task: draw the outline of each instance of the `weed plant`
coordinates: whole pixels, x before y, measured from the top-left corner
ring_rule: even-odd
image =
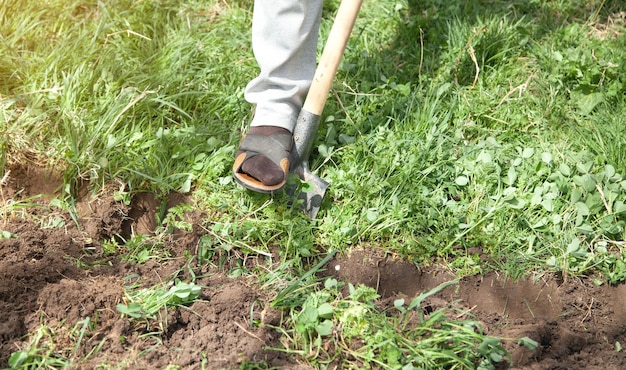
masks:
[[[202,286],[197,285],[193,282],[186,283],[177,279],[163,287],[162,285],[146,288],[140,288],[136,283],[126,288],[126,304],[120,304],[115,308],[121,313],[136,319],[156,319],[156,315],[160,313],[168,307],[175,307],[190,303],[200,296]]]
[[[70,361],[59,354],[60,350],[56,347],[54,339],[54,333],[51,328],[46,325],[42,325],[38,329],[32,336],[27,347],[19,351],[14,352],[9,359],[9,366],[13,369],[51,368],[64,368],[68,366]]]
[[[65,178],[64,195],[70,201],[85,182],[95,191],[114,180],[124,183],[128,191],[189,192],[205,214],[199,260],[266,255],[270,260],[278,249],[280,261],[251,271],[240,268],[237,273],[255,273],[266,288],[279,292],[300,280],[299,294],[318,291],[314,278],[300,279],[330,251],[347,252],[356,245],[378,248],[421,264],[444,263],[461,276],[493,269],[517,278],[531,271],[556,271],[565,275],[596,275],[612,284],[626,279],[626,209],[625,112],[626,25],[620,0],[549,1],[499,1],[389,0],[365,2],[326,107],[311,166],[331,183],[317,220],[308,220],[281,195],[271,198],[243,190],[233,183],[230,173],[235,148],[252,111],[243,98],[244,85],[258,72],[249,44],[251,1],[63,1],[3,0],[0,11],[0,179],[17,163],[33,162],[56,167]],[[371,314],[369,300],[346,299],[326,292],[325,304],[314,326],[297,326],[311,314],[299,299],[281,300],[283,308],[294,314],[284,331],[290,348],[302,355],[310,348],[319,349],[317,335],[354,304]],[[319,50],[329,31],[338,0],[325,2]],[[375,335],[388,329],[369,330],[372,354],[389,344]],[[474,357],[483,339],[469,336],[466,345]],[[463,324],[441,322],[450,331],[467,329]],[[352,355],[364,363],[373,358],[366,352]],[[466,357],[458,355],[459,367],[467,366]]]
[[[30,334],[28,342],[25,346],[11,355],[8,362],[10,369],[50,369],[67,368],[86,360],[94,354],[101,350],[102,346],[106,340],[105,338],[92,348],[88,354],[78,360],[77,354],[78,350],[88,336],[88,334],[94,330],[96,325],[90,317],[86,317],[69,330],[63,327],[62,324],[55,328],[51,327],[42,320],[41,324],[34,333]],[[67,347],[68,341],[73,344],[73,347]]]
[[[394,305],[397,312],[382,312],[374,303],[379,297],[374,288],[348,285],[348,295],[344,297],[340,292],[341,284],[329,277],[324,283],[324,287],[312,294],[307,295],[299,308],[291,311],[289,330],[276,328],[283,333],[284,351],[298,354],[308,359],[318,367],[322,368],[332,363],[341,363],[343,368],[371,368],[392,369],[455,368],[492,369],[508,355],[502,344],[502,339],[484,335],[478,322],[471,320],[456,320],[448,318],[453,313],[459,317],[467,315],[444,307],[425,316],[421,304],[428,297],[455,283],[449,282],[418,296],[405,306],[404,300],[397,300]],[[537,347],[537,343],[528,338],[522,338],[519,343],[532,349]]]

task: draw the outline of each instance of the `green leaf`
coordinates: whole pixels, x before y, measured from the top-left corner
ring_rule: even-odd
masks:
[[[595,190],[596,182],[595,178],[591,175],[590,174],[586,174],[582,176],[574,176],[573,179],[574,183],[582,187],[585,191],[590,192],[594,190]]]
[[[332,330],[333,324],[331,320],[324,320],[324,321],[317,325],[316,325],[315,329],[317,333],[321,336],[327,336],[331,334],[332,334]]]
[[[522,209],[526,207],[526,201],[517,197],[511,197],[510,199],[506,199],[505,202],[506,205],[514,209]]]
[[[193,176],[191,175],[189,175],[180,187],[179,191],[182,193],[189,193],[191,189],[192,182]]]
[[[590,196],[586,197],[585,202],[585,203],[589,208],[591,214],[595,214],[601,210],[604,209],[604,203],[602,198],[599,193],[596,192]]]
[[[531,226],[534,230],[539,230],[544,229],[548,222],[547,218],[546,217],[542,217],[541,219]]]
[[[530,350],[535,350],[537,347],[538,349],[539,344],[538,342],[528,337],[524,337],[519,339],[518,344]]]
[[[571,174],[571,170],[569,166],[567,164],[563,163],[559,165],[559,172],[561,172],[561,174],[567,177],[569,177]]]
[[[575,94],[576,98],[576,102],[582,114],[587,115],[591,113],[595,108],[596,106],[604,101],[604,93],[594,92],[589,94]]]
[[[180,281],[169,290],[173,295],[181,300],[173,302],[174,304],[185,303],[189,303],[196,299],[200,295],[202,287],[194,284],[195,283],[185,283]]]
[[[576,203],[580,200],[582,196],[582,192],[579,190],[575,188],[573,189],[572,190],[570,200],[571,203]]]
[[[495,351],[490,353],[490,359],[494,362],[498,363],[502,361],[503,359],[503,355],[500,353]]]
[[[615,175],[616,171],[614,167],[612,165],[608,164],[605,167],[605,175],[610,179]]]
[[[177,297],[183,300],[187,299],[190,296],[190,292],[188,291],[175,291],[174,294]]]
[[[487,164],[491,163],[493,159],[491,153],[483,150],[478,156],[477,159],[477,161],[479,161],[485,164]]]
[[[331,146],[330,147],[325,144],[320,144],[318,147],[318,151],[321,156],[326,158],[330,157],[331,154],[334,148],[335,147]]]
[[[504,183],[510,186],[514,184],[517,178],[517,173],[514,167],[510,167],[507,173],[507,175],[503,180]]]
[[[501,339],[496,337],[487,337],[489,336],[485,337],[481,343],[478,348],[481,352],[485,353],[491,349],[492,347],[499,346],[501,341]]]
[[[120,304],[117,305],[116,308],[120,313],[127,315],[134,318],[141,318],[145,316],[143,308],[140,304],[136,303],[133,302],[128,305]]]
[[[567,248],[567,252],[568,254],[572,254],[580,249],[580,240],[577,238],[575,238],[568,244]]]
[[[328,303],[323,303],[317,308],[318,314],[319,317],[323,318],[328,319],[332,317],[334,312],[334,308]]]
[[[217,138],[215,137],[211,137],[207,139],[206,143],[207,147],[204,149],[208,152],[212,152],[219,148],[219,147],[223,145],[223,142]]]
[[[582,174],[588,174],[591,169],[593,165],[593,162],[591,161],[584,163],[577,163],[576,167],[578,171]]]
[[[465,176],[460,176],[455,179],[455,183],[460,186],[464,186],[468,184],[469,182],[469,178]]]
[[[310,326],[307,323],[297,322],[295,326],[296,331],[299,333],[305,333],[309,330]]]
[[[370,223],[374,222],[379,218],[379,214],[378,210],[374,208],[369,208],[371,209],[368,209],[366,214],[366,218]]]
[[[394,300],[394,307],[403,313],[406,311],[404,307],[405,301],[403,298],[398,299]]]
[[[483,340],[477,349],[481,353],[489,357],[491,363],[481,364],[482,366],[478,368],[491,369],[495,368],[490,364],[492,363],[498,363],[502,361],[504,357],[505,351],[500,345],[501,339],[496,337],[492,337],[486,336]]]
[[[541,203],[545,210],[549,212],[550,212],[554,211],[554,207],[553,200],[549,198],[544,198]]]
[[[626,204],[625,204],[621,201],[616,201],[614,205],[614,211],[617,215],[618,214],[626,213]]]
[[[346,135],[344,134],[340,134],[338,138],[340,143],[345,144],[350,144],[355,142],[355,137]]]
[[[27,351],[17,351],[12,353],[8,361],[9,364],[11,368],[17,368],[21,366],[22,364],[26,363],[29,358],[29,355]]]
[[[330,289],[335,288],[338,286],[338,282],[336,279],[332,278],[328,278],[324,283],[324,286],[326,290]]]
[[[0,232],[0,239],[4,239],[17,238],[17,236],[8,231],[4,230]]]
[[[528,148],[524,148],[524,149],[522,152],[522,158],[529,158],[533,156],[534,154],[534,148],[530,147],[526,147]]]
[[[356,301],[367,303],[374,301],[380,297],[377,293],[375,289],[364,285],[360,285],[356,288],[351,284],[349,284],[350,292],[350,298]]]
[[[546,265],[553,268],[557,266],[557,261],[555,256],[550,256],[546,261]]]
[[[594,230],[592,226],[588,224],[584,224],[577,227],[577,230],[585,234],[592,234]]]
[[[307,322],[312,323],[316,322],[318,318],[318,310],[314,307],[309,304],[310,305],[306,305],[301,313],[299,318],[302,319],[303,322]]]
[[[542,187],[537,187],[533,193],[533,194],[530,201],[533,206],[536,205],[540,204],[543,199],[542,192],[543,191]]]

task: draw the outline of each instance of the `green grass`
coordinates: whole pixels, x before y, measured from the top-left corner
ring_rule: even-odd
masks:
[[[243,100],[243,88],[257,70],[248,41],[252,2],[182,1],[3,1],[0,8],[0,178],[9,165],[30,160],[59,168],[65,180],[64,196],[71,201],[79,185],[87,181],[94,191],[117,179],[130,191],[189,192],[207,215],[200,257],[265,254],[278,246],[281,268],[253,271],[268,289],[280,291],[304,274],[331,249],[346,252],[358,244],[382,250],[422,264],[443,263],[463,276],[493,269],[517,278],[530,271],[556,271],[564,274],[597,275],[612,283],[626,279],[626,159],[625,148],[626,86],[625,24],[618,0],[550,1],[387,1],[365,2],[327,105],[311,166],[332,183],[315,222],[289,208],[285,198],[252,194],[234,185],[229,174],[240,131],[251,118],[252,108]],[[327,36],[338,1],[326,2],[321,41]],[[302,289],[329,293],[312,280]],[[306,334],[291,327],[283,329],[289,337]],[[475,246],[492,258],[481,263]],[[301,308],[303,300],[293,299],[289,311]],[[337,297],[329,296],[327,304],[344,305]],[[299,352],[310,338],[295,341]]]

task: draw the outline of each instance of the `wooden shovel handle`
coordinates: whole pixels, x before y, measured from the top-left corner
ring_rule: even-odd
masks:
[[[312,83],[303,106],[303,109],[316,115],[321,115],[338,68],[362,3],[362,0],[342,0],[317,67]]]

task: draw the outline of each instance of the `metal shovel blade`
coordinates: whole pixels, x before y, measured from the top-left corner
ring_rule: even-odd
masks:
[[[297,174],[303,182],[312,185],[312,189],[309,185],[307,191],[294,189],[292,196],[300,201],[301,201],[301,208],[310,218],[315,219],[321,207],[324,195],[327,189],[330,184],[326,181],[310,171],[306,162],[305,162],[297,169],[292,172]],[[298,194],[294,194],[297,190]]]
[[[309,168],[308,159],[312,148],[313,142],[320,124],[320,116],[302,109],[297,120],[293,135],[294,141],[291,157],[291,164],[290,173],[296,174],[302,181],[312,186],[305,186],[305,191],[295,188],[288,188],[287,192],[291,197],[296,198],[302,201],[301,207],[308,216],[315,219],[320,208],[327,188],[330,184],[326,181],[313,173]]]

